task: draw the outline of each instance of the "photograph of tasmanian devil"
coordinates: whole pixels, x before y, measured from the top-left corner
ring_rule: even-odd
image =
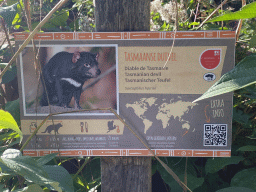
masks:
[[[88,79],[95,78],[99,76],[101,72],[98,66],[99,53],[83,52],[76,51],[73,53],[63,51],[56,54],[43,66],[42,73],[42,82],[44,90],[40,103],[41,106],[48,106],[49,104],[63,107],[68,109],[73,96],[75,101],[74,108],[81,109],[80,105],[79,103],[83,85]],[[49,103],[47,102],[49,98]]]

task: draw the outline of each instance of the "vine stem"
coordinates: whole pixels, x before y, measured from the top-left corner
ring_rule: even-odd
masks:
[[[238,41],[240,32],[242,27],[242,21],[244,20],[240,19],[236,30],[236,41]],[[244,0],[242,0],[242,7],[246,5],[246,1]]]
[[[28,0],[24,0],[25,14],[27,19],[27,23],[30,33],[33,29],[32,28],[31,20],[30,5],[30,1]],[[37,78],[39,81],[40,65],[39,61],[38,59],[36,55],[37,55],[36,52],[37,54],[37,49],[33,39],[31,40],[33,47],[34,62],[34,66],[36,73]]]
[[[3,22],[0,22],[4,30],[6,38],[8,42],[10,49],[12,53],[13,56],[14,54],[14,50],[13,52],[12,46],[10,41],[8,32],[6,28],[4,19],[2,18],[0,18],[0,20]]]
[[[83,164],[76,173],[73,177],[73,179],[79,174],[88,162],[90,159],[90,157],[86,157],[85,162]]]

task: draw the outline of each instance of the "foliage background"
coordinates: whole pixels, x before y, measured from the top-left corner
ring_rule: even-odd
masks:
[[[218,84],[222,86],[230,79],[236,80],[239,86],[235,88],[234,97],[232,140],[232,158],[183,158],[177,157],[161,158],[179,177],[183,181],[195,192],[207,191],[211,192],[240,191],[256,191],[256,134],[255,121],[256,113],[255,106],[256,102],[255,75],[256,55],[255,51],[256,45],[256,3],[251,0],[231,0],[227,1],[217,0],[206,0],[202,1],[192,0],[153,0],[151,4],[151,31],[194,30],[236,30],[237,35],[236,50],[236,70],[239,66],[240,71],[226,74],[226,78]],[[18,92],[15,63],[0,80],[0,108],[8,112],[15,118],[16,124],[10,115],[2,110],[0,120],[0,134],[1,154],[0,165],[1,169],[0,180],[0,187],[2,191],[48,191],[52,190],[63,191],[89,191],[100,190],[100,163],[99,158],[85,158],[79,157],[74,158],[58,157],[56,153],[39,158],[25,157],[19,152],[21,136],[18,129],[20,125]],[[44,17],[56,4],[58,0],[30,0],[29,15],[24,10],[27,1],[7,0],[9,1],[0,0],[0,17],[5,18],[1,20],[0,57],[0,71],[5,67],[13,55],[14,45],[12,33],[33,30]],[[94,31],[95,27],[93,0],[70,0],[67,4],[54,14],[49,21],[41,28],[41,32],[54,31]],[[152,169],[153,184],[152,191],[184,191],[156,160],[152,159],[153,164]],[[247,83],[239,78],[242,73],[250,77]],[[211,23],[205,21],[216,17]],[[240,10],[244,4],[249,5],[244,9]],[[235,85],[226,84],[227,88]],[[12,123],[7,125],[2,122]],[[226,3],[219,7],[222,2]],[[28,26],[29,21],[32,27]],[[212,91],[209,96],[213,96]],[[210,16],[212,12],[216,13]],[[249,76],[247,71],[251,72]]]

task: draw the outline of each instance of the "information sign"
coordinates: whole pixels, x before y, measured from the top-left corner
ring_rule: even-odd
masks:
[[[231,156],[232,116],[233,93],[225,94],[193,103],[192,102],[203,94],[225,73],[234,68],[235,31],[200,31],[198,32],[152,32],[56,33],[39,33],[33,38],[37,49],[34,55],[32,43],[28,45],[19,56],[18,63],[18,70],[21,111],[21,126],[24,137],[24,141],[42,124],[40,129],[24,150],[24,155],[39,156],[59,151],[62,156],[152,156],[151,152],[146,148],[142,141],[146,143],[157,156],[177,156],[224,157]],[[29,35],[25,33],[15,33],[17,48]],[[134,133],[119,120],[108,108],[112,108],[134,132]],[[35,64],[34,57],[39,58],[39,63]],[[80,109],[93,109],[90,111],[76,111]],[[50,113],[62,113],[48,117]],[[40,67],[43,71],[40,77]]]

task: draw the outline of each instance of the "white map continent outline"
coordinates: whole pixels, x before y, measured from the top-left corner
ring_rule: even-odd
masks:
[[[190,129],[190,125],[188,121],[182,118],[184,114],[189,112],[194,106],[199,105],[196,103],[188,102],[184,102],[181,100],[176,101],[178,102],[173,102],[172,98],[169,103],[166,102],[161,104],[158,108],[158,112],[156,116],[156,119],[161,121],[164,129],[171,125],[169,123],[171,117],[175,118],[174,119],[178,118],[178,119],[182,124],[182,128],[185,129]],[[158,100],[158,99],[154,97],[149,97],[151,98],[142,98],[138,101],[133,102],[132,104],[127,102],[126,107],[127,108],[131,107],[134,111],[135,115],[137,115],[142,121],[144,125],[144,133],[146,134],[147,130],[152,126],[153,122],[147,119],[145,115],[144,115],[147,110],[154,105],[159,105],[154,103]],[[161,99],[161,101],[166,101],[166,99]]]

